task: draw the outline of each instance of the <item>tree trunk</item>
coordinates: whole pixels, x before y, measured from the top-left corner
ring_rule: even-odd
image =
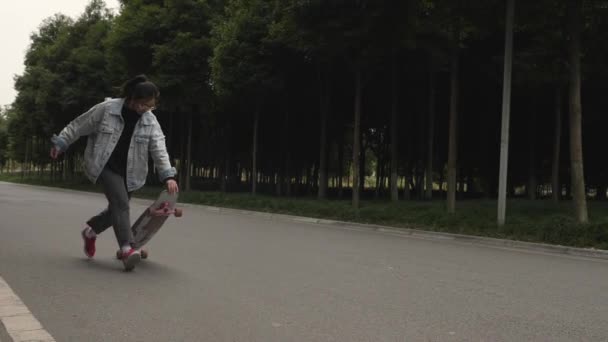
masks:
[[[179,125],[178,129],[180,133],[179,135],[180,137],[179,141],[180,145],[179,147],[180,159],[179,183],[185,185],[186,181],[187,168],[186,145],[186,141],[187,135],[183,132],[187,131],[186,124],[187,126],[185,115],[185,110],[183,113],[180,108],[180,110],[178,110],[178,114],[180,117]]]
[[[499,177],[497,215],[497,222],[498,226],[504,226],[506,217],[506,208],[508,168],[509,133],[510,117],[511,95],[512,63],[513,48],[514,14],[515,0],[508,0],[506,13],[505,36],[505,48],[503,78],[503,92],[501,122],[501,143],[500,148]]]
[[[39,173],[38,173],[40,180],[43,176],[43,173],[45,165],[39,160],[38,165],[39,166],[38,169]],[[39,152],[43,150],[43,143],[42,139],[36,139],[36,142],[37,148]],[[0,168],[0,173],[1,171],[1,166]]]
[[[286,177],[286,181],[285,188],[286,186],[285,192],[286,197],[290,197],[292,193],[292,184],[291,180],[292,180],[290,168],[290,157],[291,155],[289,150],[288,150],[286,155],[285,166]]]
[[[344,150],[345,146],[344,139],[344,135],[340,134],[339,138],[338,157],[338,197],[340,200],[343,196],[343,191],[344,159]]]
[[[536,173],[536,156],[535,149],[536,151],[535,134],[535,126],[536,108],[533,108],[533,111],[529,117],[529,129],[528,133],[529,139],[529,144],[528,148],[529,154],[528,186],[527,186],[528,197],[531,201],[536,199],[537,184]]]
[[[416,195],[418,199],[422,200],[424,197],[425,192],[424,185],[424,178],[425,172],[424,167],[424,163],[422,159],[421,159],[417,161],[418,165],[416,169]],[[421,144],[421,148],[423,148],[423,144]],[[421,155],[424,155],[424,152],[422,152]],[[421,128],[422,132],[423,128]]]
[[[175,115],[168,115],[169,117],[169,125],[167,137],[168,138],[167,145],[167,149],[170,156],[173,155],[172,165],[175,165],[176,161],[176,153],[172,153],[174,150],[175,140],[174,135]],[[174,113],[178,114],[177,107],[174,112]]]
[[[69,171],[70,179],[74,180],[75,178],[76,172],[77,160],[81,157],[73,153],[70,156],[68,163],[69,167]]]
[[[167,134],[167,148],[170,154],[171,154],[172,149],[173,135],[173,127],[174,115],[168,115],[169,125],[169,126]]]
[[[50,164],[50,181],[53,182],[55,181],[55,167],[56,163],[55,161],[51,159]]]
[[[251,178],[252,194],[255,195],[257,191],[257,179],[258,175],[257,170],[257,165],[258,143],[258,136],[259,116],[260,108],[256,107],[254,115],[253,139],[252,158],[252,174]]]
[[[374,196],[375,199],[378,199],[380,195],[380,190],[382,179],[382,164],[380,158],[377,159],[375,174],[376,173]]]
[[[279,165],[279,179],[278,179],[276,192],[278,196],[282,196],[286,191],[285,191],[290,185],[285,183],[289,178],[290,180],[288,167],[289,141],[289,111],[285,108],[282,133],[281,136],[282,141],[281,146],[281,156],[283,159],[284,163]]]
[[[224,161],[223,166],[220,171],[220,189],[223,193],[227,192],[229,184],[231,180],[231,126],[229,122],[224,129],[223,136],[224,140],[223,149]]]
[[[359,183],[360,193],[364,195],[365,187],[366,173],[366,169],[365,167],[367,162],[366,157],[366,152],[367,150],[365,142],[363,139],[363,134],[361,134],[361,141],[359,166]]]
[[[455,213],[456,190],[457,170],[457,160],[458,140],[457,136],[458,118],[458,93],[459,89],[458,85],[459,77],[459,55],[458,48],[454,46],[451,59],[450,102],[449,135],[448,169],[448,183],[447,206],[447,211],[451,214]]]
[[[25,141],[26,146],[25,147],[25,152],[24,159],[21,166],[21,179],[24,179],[26,171],[27,166],[29,162],[30,156],[29,158],[30,152],[30,143],[29,139],[26,138]]]
[[[391,109],[391,144],[390,175],[390,185],[391,201],[395,202],[399,200],[398,193],[398,122],[398,118],[397,114],[398,106],[397,74],[396,58],[394,50],[393,52],[392,61],[392,68],[391,97],[392,104]]]
[[[570,141],[572,194],[574,203],[577,221],[580,223],[588,223],[588,216],[586,198],[586,192],[584,176],[582,141],[582,117],[581,94],[581,45],[580,38],[582,1],[578,0],[572,0],[569,2],[570,26],[570,44],[569,48],[570,60],[570,85],[569,90],[570,106]]]
[[[187,133],[186,150],[186,162],[185,166],[186,171],[185,175],[185,184],[184,191],[191,191],[191,182],[192,150],[192,134],[193,116],[197,107],[193,105],[192,111],[188,115]]]
[[[552,199],[555,203],[559,202],[561,195],[561,190],[559,174],[561,142],[561,129],[562,131],[561,117],[562,105],[561,90],[558,86],[556,89],[555,104],[555,124],[554,139],[553,150],[552,173]]]
[[[311,186],[313,175],[315,174],[316,166],[313,162],[313,165],[311,166],[306,167],[306,178],[304,186],[305,192],[305,196],[310,196],[311,194]]]
[[[355,110],[354,117],[353,151],[353,161],[352,165],[353,173],[352,196],[352,204],[355,209],[359,208],[360,197],[359,184],[359,170],[360,164],[361,142],[360,138],[361,134],[360,127],[362,104],[362,79],[361,70],[357,69],[355,77],[355,101],[354,106]]]
[[[307,178],[308,180],[308,194],[309,196],[313,196],[317,179],[318,179],[319,172],[319,168],[318,164],[314,164],[313,167],[312,174]]]
[[[330,91],[328,73],[323,73],[322,67],[319,67],[320,104],[320,149],[318,173],[319,174],[318,183],[318,199],[325,199],[327,196],[328,182],[327,157],[327,124],[330,100],[329,101]]]
[[[386,191],[388,185],[390,188],[390,164],[387,163],[389,162],[384,162],[381,166],[381,176],[380,191],[380,195],[383,196]]]
[[[62,181],[64,182],[68,180],[68,172],[69,168],[68,166],[68,162],[71,157],[72,151],[68,150],[64,152],[64,157],[62,165]]]
[[[411,173],[411,168],[407,168],[405,173],[404,180],[404,185],[403,198],[405,201],[409,201],[411,198],[411,192],[410,187],[411,181],[410,183]]]
[[[435,108],[436,89],[435,82],[435,62],[433,56],[431,55],[429,73],[429,108],[427,146],[428,147],[427,154],[426,177],[426,188],[425,197],[428,201],[432,199],[433,183],[433,158],[434,154]]]

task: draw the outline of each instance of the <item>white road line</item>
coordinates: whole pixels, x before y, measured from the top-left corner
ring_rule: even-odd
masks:
[[[52,336],[47,332],[5,281],[0,276],[0,319],[2,322],[13,342],[31,341],[46,342],[55,342]]]

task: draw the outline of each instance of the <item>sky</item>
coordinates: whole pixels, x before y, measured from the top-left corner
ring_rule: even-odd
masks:
[[[0,106],[8,105],[12,103],[16,96],[14,88],[14,76],[23,74],[24,67],[24,57],[30,43],[30,35],[37,31],[43,20],[57,13],[62,13],[75,19],[82,14],[89,0],[0,0]],[[117,14],[119,6],[119,0],[104,0],[108,8],[113,9]]]

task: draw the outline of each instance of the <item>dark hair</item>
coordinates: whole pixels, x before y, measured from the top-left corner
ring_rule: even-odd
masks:
[[[158,89],[155,84],[149,81],[145,75],[139,75],[125,82],[122,86],[120,97],[126,98],[128,100],[133,99],[137,99],[158,98],[160,94]]]

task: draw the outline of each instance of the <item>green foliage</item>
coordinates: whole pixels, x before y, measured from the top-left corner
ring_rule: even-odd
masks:
[[[399,158],[396,162],[400,178],[420,175],[426,156],[429,103],[429,70],[433,64],[436,116],[434,149],[435,181],[442,180],[447,151],[448,60],[455,48],[459,49],[461,66],[460,170],[467,182],[485,187],[485,194],[492,197],[496,180],[504,34],[505,1],[389,0],[326,1],[308,0],[124,0],[116,17],[107,10],[102,0],[91,0],[83,14],[73,19],[60,14],[46,19],[32,36],[25,60],[25,71],[14,80],[18,96],[0,118],[0,164],[8,158],[48,165],[48,137],[95,103],[111,95],[125,79],[145,72],[161,89],[160,109],[156,112],[167,134],[172,157],[184,165],[188,128],[193,128],[192,168],[214,170],[214,181],[229,179],[235,189],[245,188],[241,175],[251,172],[251,114],[257,110],[261,115],[259,130],[259,169],[266,192],[276,191],[275,180],[284,176],[298,195],[315,191],[319,162],[320,108],[326,108],[330,179],[349,176],[352,153],[352,126],[355,70],[363,74],[362,124],[367,176],[377,170],[387,175],[392,90],[397,96]],[[512,140],[509,185],[521,186],[529,175],[529,147],[521,132],[529,126],[524,113],[538,113],[536,134],[539,181],[547,182],[551,155],[555,84],[567,80],[567,43],[565,1],[516,2]],[[487,230],[495,215],[483,202],[470,202],[472,207],[450,217],[438,215],[436,206],[395,206],[379,202],[378,207],[363,205],[357,220],[405,222],[471,233],[491,231],[498,236],[557,241],[580,238],[580,242],[601,239],[602,229],[592,224],[584,237],[562,216],[546,212],[547,221],[528,227],[525,215],[516,226],[506,226],[504,231]],[[608,165],[601,152],[606,121],[602,95],[608,71],[605,61],[608,54],[608,7],[602,2],[584,0],[583,90],[585,161],[590,188],[607,188]],[[313,204],[291,201],[279,204],[266,199],[244,198],[249,205],[293,212]],[[355,217],[353,212],[335,207],[342,204],[330,203],[317,211],[342,218]],[[567,151],[562,155],[562,184],[568,184]],[[567,146],[568,136],[564,132],[561,146]]]
[[[137,74],[151,74],[154,55],[154,45],[162,41],[163,33],[161,25],[161,14],[164,1],[160,0],[152,1],[140,0],[122,2],[120,15],[116,17],[106,40],[108,66],[110,74],[114,84],[118,84],[128,78]]]
[[[218,95],[223,96],[246,94],[257,97],[277,85],[274,81],[273,66],[270,62],[271,54],[269,47],[265,42],[269,32],[269,26],[271,22],[272,2],[260,0],[230,0],[226,6],[224,14],[215,20],[215,25],[212,31],[212,38],[214,49],[210,62],[211,68],[211,82]]]
[[[24,75],[17,77],[15,84],[18,94],[14,104],[14,123],[10,131],[15,146],[23,144],[26,137],[36,136],[47,138],[84,110],[108,95],[109,87],[106,78],[106,63],[103,50],[99,50],[99,42],[105,38],[111,23],[111,17],[102,0],[92,0],[81,17],[74,21],[62,15],[57,15],[46,20],[37,32],[32,37],[32,44],[26,55]]]
[[[163,39],[153,45],[153,59],[152,63],[154,74],[158,75],[159,83],[165,94],[169,94],[176,101],[196,103],[202,105],[209,102],[209,72],[208,60],[211,53],[209,38],[210,24],[210,7],[206,0],[166,0],[160,16],[160,26],[163,31]]]
[[[108,50],[107,55],[110,73],[115,82],[143,73],[151,77],[162,90],[163,103],[170,103],[174,105],[201,105],[209,103],[209,66],[207,61],[211,53],[209,39],[211,8],[207,0],[139,1],[124,2],[121,12],[115,20],[110,34],[105,42]]]

